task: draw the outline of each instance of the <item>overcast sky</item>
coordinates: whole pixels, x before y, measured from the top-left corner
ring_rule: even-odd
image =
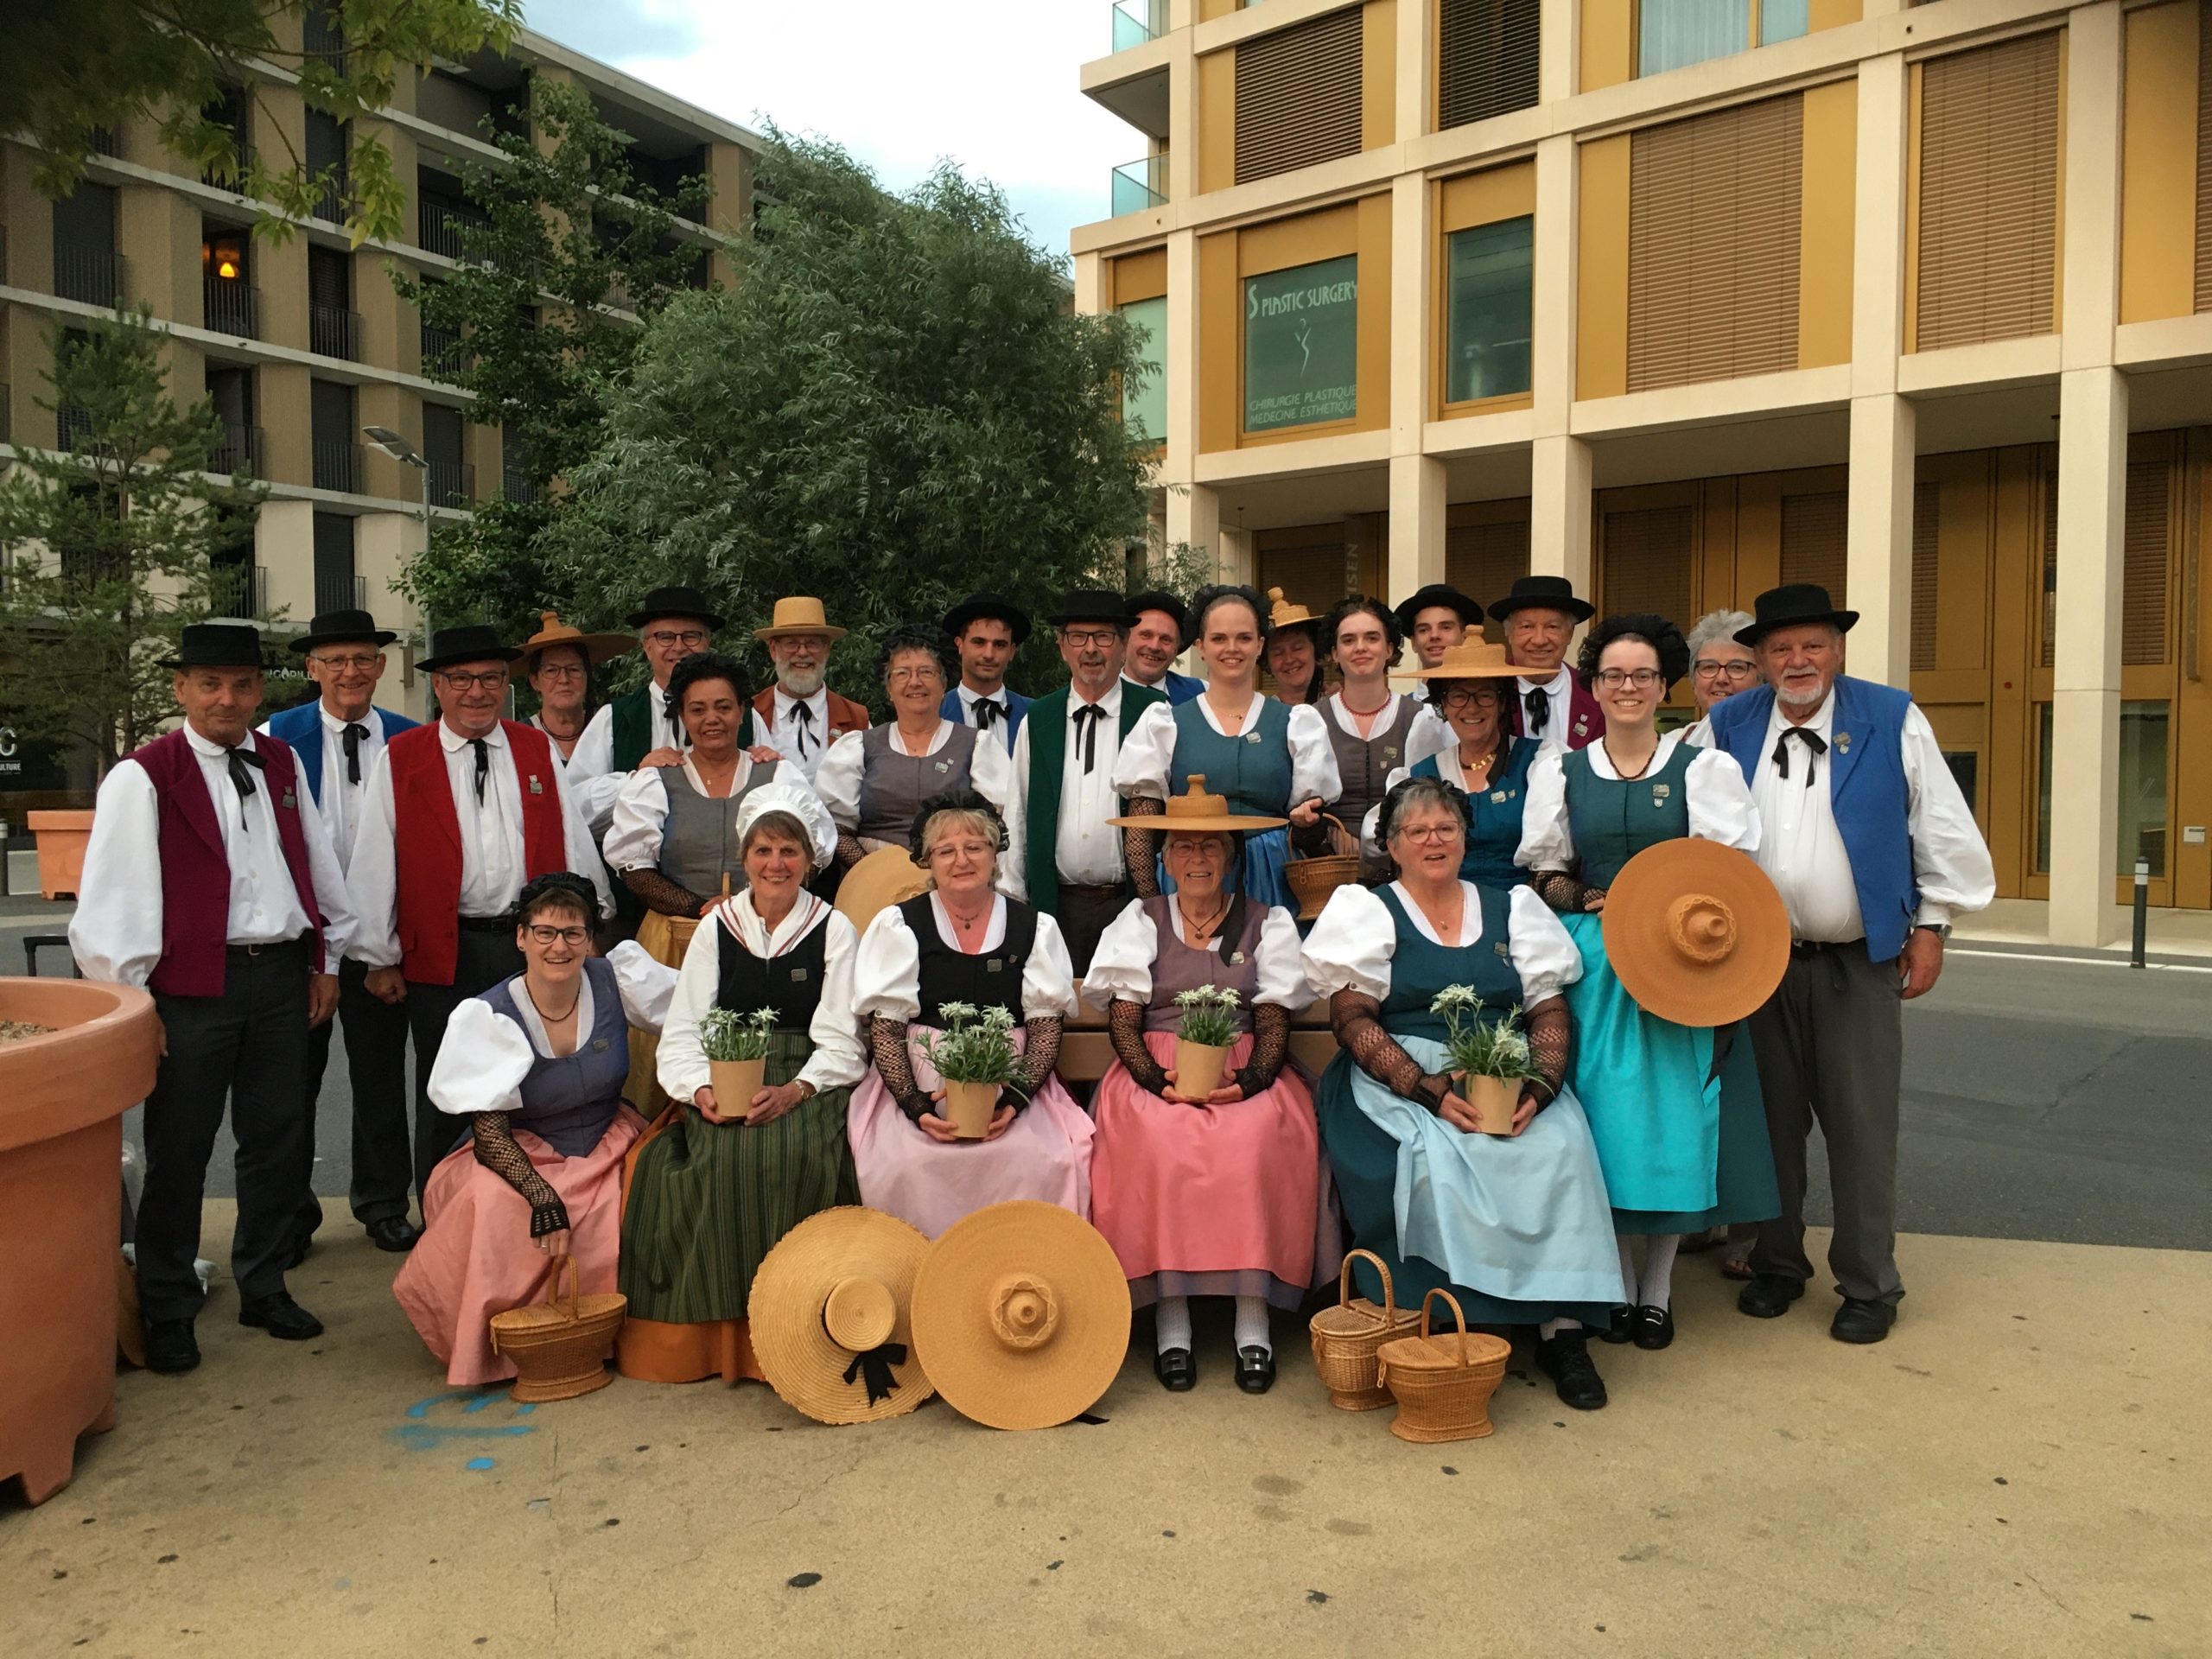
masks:
[[[842,143],[893,188],[911,185],[943,157],[1001,187],[1036,242],[1065,255],[1071,226],[1108,216],[1110,168],[1144,153],[1144,137],[1079,93],[1078,66],[1109,49],[1111,0],[526,0],[526,22],[532,29],[727,118],[757,127],[765,120]]]

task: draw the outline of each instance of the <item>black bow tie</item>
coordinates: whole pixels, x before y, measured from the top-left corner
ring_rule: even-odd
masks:
[[[485,799],[489,766],[486,741],[480,737],[468,740],[474,752],[474,791],[477,801],[480,806]]]
[[[1808,752],[1804,785],[1808,789],[1813,785],[1815,771],[1811,757],[1824,754],[1828,747],[1827,741],[1816,732],[1807,727],[1785,727],[1778,736],[1776,747],[1772,757],[1778,778],[1786,781],[1789,776],[1789,740],[1796,738],[1805,745]]]
[[[803,758],[806,753],[813,715],[810,703],[794,701],[791,707],[791,714],[799,728],[797,734],[797,744],[799,755]]]
[[[349,722],[343,727],[342,734],[349,785],[359,785],[361,780],[359,757],[361,744],[368,734],[367,728],[359,723]]]
[[[257,752],[242,747],[232,747],[226,751],[228,773],[242,804],[257,792],[251,772],[265,770],[266,761]]]
[[[1084,772],[1087,775],[1094,771],[1096,757],[1096,743],[1097,726],[1105,711],[1101,704],[1087,703],[1079,706],[1074,710],[1071,718],[1076,721],[1083,746]]]
[[[1533,736],[1541,734],[1548,722],[1550,703],[1548,694],[1546,689],[1540,687],[1527,690],[1524,696],[1525,721],[1528,734]]]
[[[995,721],[1007,718],[1007,707],[1003,702],[979,696],[972,703],[976,727],[980,729],[989,730]]]

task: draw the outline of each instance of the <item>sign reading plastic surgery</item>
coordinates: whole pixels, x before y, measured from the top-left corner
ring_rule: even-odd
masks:
[[[1244,430],[1254,432],[1351,419],[1356,414],[1357,358],[1357,258],[1350,255],[1250,277],[1245,280]]]

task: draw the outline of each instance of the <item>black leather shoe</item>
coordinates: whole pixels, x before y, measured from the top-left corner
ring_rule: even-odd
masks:
[[[1157,1377],[1164,1388],[1172,1392],[1187,1392],[1194,1389],[1197,1375],[1193,1355],[1189,1349],[1173,1348],[1155,1354],[1154,1368]]]
[[[1675,1340],[1675,1325],[1671,1310],[1643,1304],[1635,1310],[1634,1343],[1640,1348],[1651,1351],[1664,1350]]]
[[[1276,1374],[1274,1359],[1271,1351],[1250,1344],[1237,1351],[1236,1380],[1238,1388],[1248,1394],[1259,1395],[1268,1392],[1273,1385]]]
[[[1860,1344],[1878,1343],[1885,1339],[1897,1319],[1897,1307],[1886,1302],[1846,1298],[1832,1319],[1831,1336],[1840,1342]]]
[[[1803,1297],[1804,1281],[1781,1274],[1755,1274],[1740,1290],[1738,1300],[1738,1311],[1749,1316],[1764,1319],[1777,1318],[1787,1312],[1790,1303]]]
[[[1535,1351],[1539,1367],[1554,1380],[1558,1398],[1572,1408],[1593,1411],[1607,1404],[1606,1389],[1588,1352],[1585,1332],[1579,1330],[1563,1331],[1550,1339],[1539,1338]]]
[[[287,1292],[280,1292],[241,1304],[238,1318],[240,1325],[266,1329],[270,1336],[287,1340],[306,1340],[322,1335],[325,1328],[321,1321],[299,1306]]]
[[[384,1217],[365,1224],[365,1230],[370,1240],[378,1249],[391,1253],[404,1253],[411,1250],[421,1237],[421,1231],[404,1216]]]
[[[152,1321],[146,1327],[144,1348],[146,1369],[157,1374],[179,1374],[195,1369],[201,1361],[193,1321],[189,1319]]]
[[[1633,1333],[1633,1309],[1624,1304],[1612,1307],[1609,1325],[1597,1333],[1603,1341],[1617,1344],[1629,1343]]]

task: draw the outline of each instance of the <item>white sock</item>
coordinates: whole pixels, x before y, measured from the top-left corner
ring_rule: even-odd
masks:
[[[1163,1353],[1174,1349],[1189,1350],[1192,1344],[1192,1321],[1188,1298],[1180,1296],[1160,1299],[1156,1306],[1157,1349]]]
[[[1678,1235],[1651,1236],[1646,1242],[1643,1270],[1635,1300],[1640,1305],[1666,1309],[1669,1306],[1671,1275],[1681,1236]]]
[[[1256,1296],[1239,1296],[1235,1299],[1235,1325],[1234,1344],[1240,1351],[1247,1347],[1258,1347],[1272,1354],[1272,1348],[1268,1304],[1263,1297]]]
[[[1573,1319],[1559,1319],[1542,1322],[1539,1326],[1539,1336],[1545,1340],[1549,1340],[1562,1332],[1577,1332],[1583,1328],[1580,1321]]]
[[[1630,1243],[1628,1236],[1616,1235],[1623,1285],[1622,1301],[1632,1305],[1637,1301],[1637,1277],[1633,1262]]]

